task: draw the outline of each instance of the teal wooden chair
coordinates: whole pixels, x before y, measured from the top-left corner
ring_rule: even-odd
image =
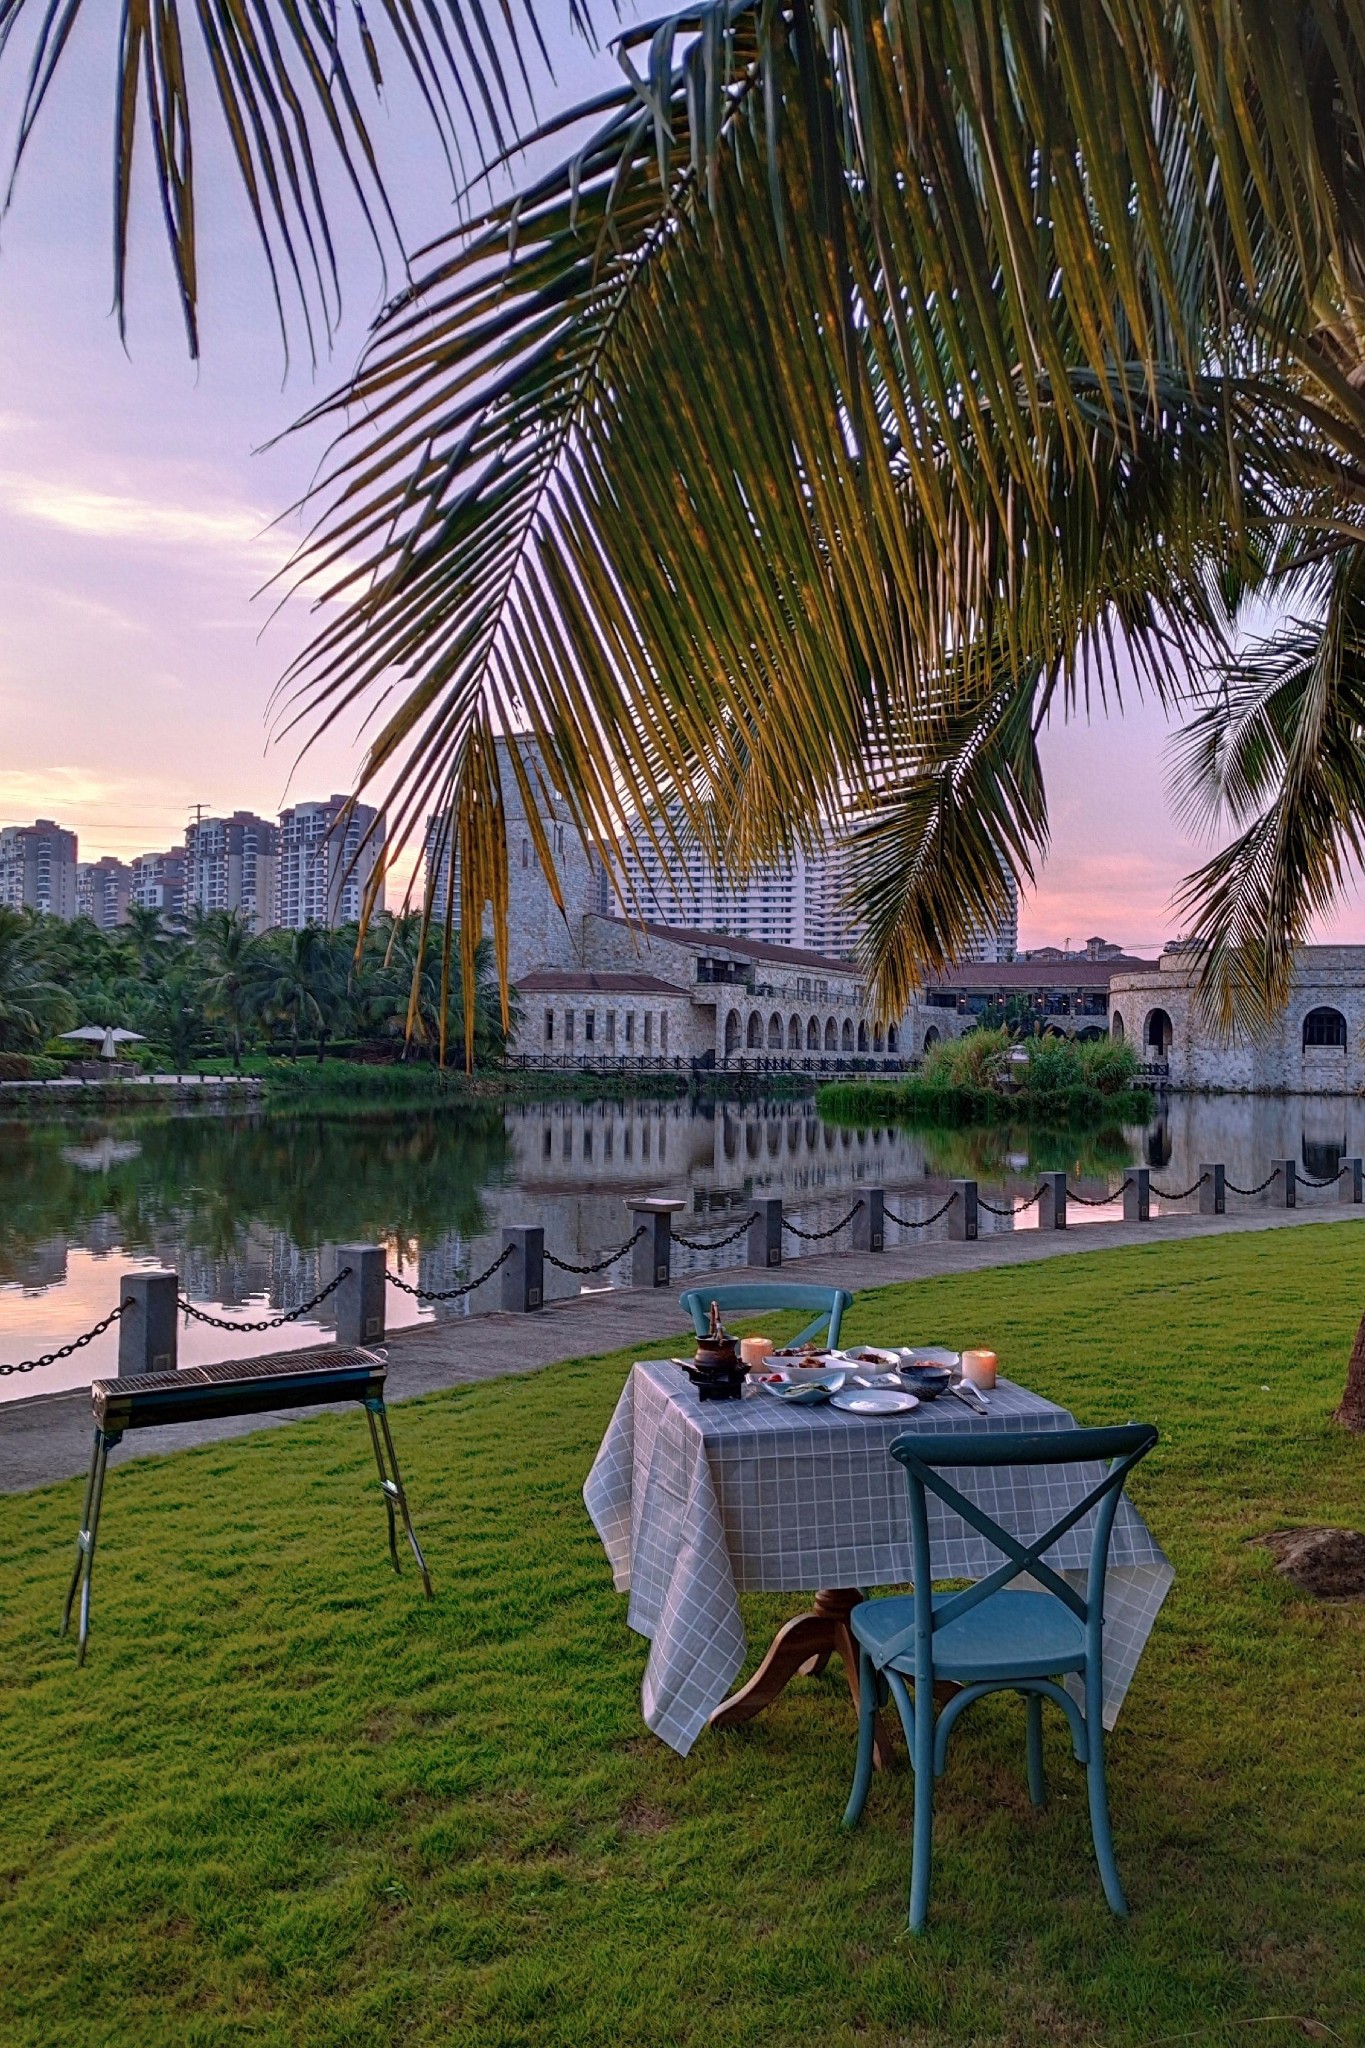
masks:
[[[717,1302],[723,1318],[732,1314],[758,1314],[795,1309],[819,1311],[812,1320],[790,1343],[803,1343],[824,1329],[827,1348],[838,1347],[842,1317],[854,1297],[845,1290],[800,1283],[742,1283],[718,1287],[696,1287],[681,1294],[681,1306],[691,1317],[696,1335],[706,1335],[710,1303]]]
[[[850,1614],[850,1627],[860,1649],[858,1758],[844,1825],[856,1826],[866,1800],[872,1773],[875,1714],[889,1690],[902,1720],[915,1776],[909,1926],[918,1932],[926,1923],[930,1884],[934,1780],[944,1773],[948,1738],[960,1715],[980,1698],[999,1691],[1015,1690],[1025,1698],[1027,1774],[1033,1804],[1045,1803],[1042,1739],[1042,1702],[1052,1700],[1069,1720],[1076,1759],[1086,1767],[1094,1849],[1106,1898],[1116,1915],[1128,1912],[1113,1853],[1106,1787],[1102,1711],[1104,1585],[1113,1523],[1127,1475],[1159,1439],[1151,1424],[1020,1434],[905,1434],[889,1450],[905,1468],[909,1489],[914,1592],[861,1602]],[[1104,1475],[1034,1542],[1024,1544],[943,1476],[940,1468],[1008,1467],[1101,1463]],[[964,1591],[934,1593],[926,1495],[931,1493],[999,1550],[1006,1562]],[[1046,1553],[1093,1509],[1095,1518],[1084,1597],[1046,1562]],[[933,1689],[936,1679],[960,1685],[935,1719]],[[1084,1712],[1056,1680],[1073,1672],[1083,1681]],[[1024,1573],[1038,1590],[1005,1590]]]

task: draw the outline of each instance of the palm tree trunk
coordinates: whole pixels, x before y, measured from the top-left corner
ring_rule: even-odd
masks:
[[[1365,1433],[1365,1317],[1363,1315],[1355,1337],[1349,1361],[1346,1380],[1341,1402],[1334,1415],[1334,1420],[1353,1433]]]

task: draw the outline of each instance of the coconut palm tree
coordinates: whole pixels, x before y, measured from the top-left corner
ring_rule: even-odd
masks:
[[[34,920],[0,905],[0,1050],[30,1050],[74,1022],[75,1008],[69,993],[49,973],[38,948],[39,928]]]
[[[340,970],[332,933],[323,926],[310,925],[270,934],[263,948],[259,1000],[261,1014],[270,1022],[284,1024],[289,1030],[292,1058],[297,1060],[299,1039],[305,1028],[317,1036],[319,1061],[324,1057],[326,1037],[334,1025],[345,994],[345,974]]]
[[[200,995],[206,1016],[222,1025],[228,1036],[234,1067],[240,1069],[244,1038],[251,1024],[260,1013],[267,985],[268,965],[263,941],[253,930],[248,914],[234,910],[197,911],[191,927],[192,948],[199,979]]]

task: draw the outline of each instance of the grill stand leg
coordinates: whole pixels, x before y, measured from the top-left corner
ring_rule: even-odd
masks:
[[[64,1606],[60,1634],[67,1636],[72,1608],[78,1589],[80,1593],[78,1629],[78,1667],[84,1663],[88,1638],[93,1566],[108,1453],[121,1439],[122,1432],[108,1432],[96,1427],[77,1543],[75,1563]]]
[[[410,1518],[408,1505],[389,1425],[386,1408],[382,1398],[364,1402],[387,1512],[390,1555],[395,1573],[401,1570],[396,1539],[395,1505],[401,1515],[405,1533],[422,1579],[426,1596],[433,1597],[429,1572]]]

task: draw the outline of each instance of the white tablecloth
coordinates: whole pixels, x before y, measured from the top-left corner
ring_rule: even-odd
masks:
[[[902,1432],[1067,1430],[1077,1426],[1068,1411],[1004,1380],[997,1385],[988,1416],[975,1417],[961,1401],[943,1397],[906,1415],[861,1418],[827,1406],[789,1407],[753,1391],[740,1402],[703,1403],[680,1370],[664,1361],[634,1365],[584,1489],[585,1502],[611,1562],[617,1589],[629,1594],[628,1623],[652,1642],[642,1690],[645,1723],[677,1752],[686,1754],[741,1670],[747,1649],[737,1596],[744,1591],[904,1585],[912,1572],[905,1472],[887,1453]],[[1126,1498],[1115,1520],[1105,1605],[1105,1723],[1112,1726],[1173,1576],[1172,1567]],[[954,1474],[954,1483],[1011,1533],[1029,1543],[1097,1482],[1099,1467],[1087,1465],[970,1469]],[[931,1496],[928,1508],[936,1578],[973,1580],[983,1577],[1002,1561],[986,1540]],[[1048,1553],[1048,1562],[1083,1589],[1093,1516],[1087,1516]]]

